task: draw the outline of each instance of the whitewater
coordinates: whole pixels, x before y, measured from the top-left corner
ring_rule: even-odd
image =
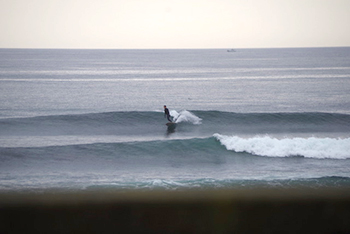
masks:
[[[230,54],[223,50],[46,50],[0,49],[0,192],[44,191],[61,190],[83,191],[105,188],[118,190],[131,189],[151,190],[156,189],[206,189],[272,187],[285,188],[298,187],[317,188],[350,186],[350,53],[350,48],[304,48],[300,49],[242,49]],[[162,108],[166,104],[177,127],[173,131],[168,131]]]

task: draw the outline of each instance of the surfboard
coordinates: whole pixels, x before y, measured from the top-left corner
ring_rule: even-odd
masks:
[[[175,129],[177,124],[173,122],[169,122],[165,124],[167,125],[165,126],[168,126],[168,130],[174,130]]]

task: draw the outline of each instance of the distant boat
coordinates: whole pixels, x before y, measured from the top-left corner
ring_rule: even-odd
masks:
[[[228,52],[237,52],[233,49],[229,49],[229,50],[226,51]]]

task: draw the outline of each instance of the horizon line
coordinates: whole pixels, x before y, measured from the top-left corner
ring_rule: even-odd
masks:
[[[38,50],[228,50],[232,49],[237,50],[243,49],[241,50],[252,49],[293,49],[314,48],[346,48],[350,47],[350,45],[348,46],[307,46],[285,47],[224,47],[202,48],[63,48],[65,47],[60,48],[52,47],[53,48],[47,47],[15,47],[0,47],[1,50],[6,49],[18,49],[33,50],[37,49]]]

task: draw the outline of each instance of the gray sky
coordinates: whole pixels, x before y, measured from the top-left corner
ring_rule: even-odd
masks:
[[[350,46],[350,0],[0,0],[0,48],[113,48],[117,49],[138,48],[254,48],[279,47],[307,47]]]

